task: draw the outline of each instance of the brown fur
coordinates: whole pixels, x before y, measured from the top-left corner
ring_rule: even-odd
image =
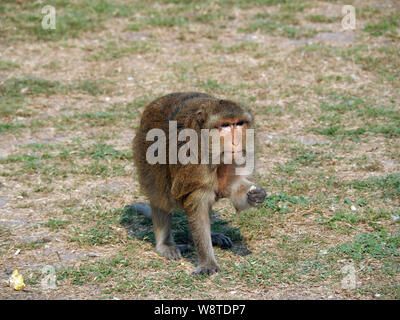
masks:
[[[156,240],[156,249],[163,255],[169,258],[175,259],[180,257],[180,249],[175,246],[171,234],[171,211],[175,209],[184,209],[187,215],[198,257],[199,265],[195,273],[212,273],[219,270],[213,251],[212,242],[216,237],[210,231],[209,213],[213,204],[220,197],[230,197],[237,210],[241,210],[253,204],[248,199],[248,189],[253,184],[244,177],[234,176],[232,165],[194,164],[160,164],[149,164],[146,159],[146,150],[154,141],[146,141],[146,135],[148,131],[154,128],[162,129],[166,134],[168,143],[169,121],[173,120],[177,121],[178,130],[188,128],[196,130],[200,138],[200,130],[206,128],[217,128],[222,122],[234,123],[245,120],[247,128],[252,128],[253,120],[249,111],[242,106],[232,101],[219,99],[203,93],[188,92],[186,93],[175,93],[164,96],[150,103],[145,109],[142,116],[139,128],[133,142],[133,154],[140,184],[143,192],[149,197]],[[259,202],[260,195],[252,194],[253,198]],[[168,162],[168,145],[166,152]]]

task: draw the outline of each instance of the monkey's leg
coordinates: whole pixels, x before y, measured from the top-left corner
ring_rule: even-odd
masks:
[[[151,215],[152,210],[149,204],[145,203],[138,202],[131,205],[130,207],[138,213],[144,215],[147,219],[152,219],[152,213]],[[175,244],[175,246],[179,249],[180,253],[188,252],[193,250],[193,247],[187,244]],[[161,224],[163,223],[161,220]],[[171,238],[172,240],[172,235]]]
[[[190,248],[186,245],[177,245],[174,243],[171,231],[171,226],[172,214],[151,205],[151,218],[152,218],[155,237],[156,243],[156,249],[160,254],[169,259],[179,259],[181,256],[181,252],[188,251]]]
[[[230,238],[222,233],[212,232],[211,233],[212,244],[219,247],[223,249],[231,248],[233,244]],[[134,204],[130,206],[137,212],[145,216],[146,218],[151,219],[151,209],[149,205],[145,203],[139,203],[141,202],[137,203],[134,203]],[[183,244],[179,244],[175,246],[177,246],[181,253],[188,252],[186,251],[191,251],[194,249],[189,245]]]
[[[184,202],[185,211],[188,217],[189,227],[190,225],[193,240],[198,256],[198,266],[192,274],[212,274],[221,270],[216,261],[212,245],[210,223],[209,211],[211,207],[211,202],[215,197],[215,195],[206,193],[202,190],[197,190],[189,195]]]

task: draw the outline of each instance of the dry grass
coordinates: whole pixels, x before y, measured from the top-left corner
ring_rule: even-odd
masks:
[[[400,86],[399,5],[397,1],[351,1],[357,10],[357,28],[353,31],[341,31],[341,5],[336,1],[261,0],[257,1],[160,1],[149,7],[148,2],[91,0],[79,1],[53,1],[57,11],[58,29],[52,31],[40,29],[40,4],[27,1],[2,1],[0,11],[4,17],[0,30],[0,278],[0,297],[6,299],[109,299],[113,298],[226,299],[400,299],[400,240],[399,236],[400,194]],[[231,204],[225,201],[218,204],[215,228],[225,229],[235,239],[232,251],[216,249],[216,257],[224,271],[212,277],[191,277],[196,255],[190,253],[178,262],[165,261],[153,249],[151,225],[138,216],[130,217],[131,228],[120,223],[125,206],[139,200],[146,200],[140,192],[131,158],[130,145],[143,107],[155,97],[175,91],[202,91],[246,103],[256,115],[260,145],[257,180],[269,194],[263,207],[234,216]],[[11,270],[19,268],[27,283],[25,291],[17,292],[5,285]],[[41,269],[45,265],[56,267],[57,289],[43,290]],[[344,288],[342,267],[354,265],[356,281],[355,288]],[[178,214],[174,230],[184,241],[187,230],[185,218]]]

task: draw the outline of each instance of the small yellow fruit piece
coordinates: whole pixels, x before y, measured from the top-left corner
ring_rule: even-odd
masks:
[[[252,191],[257,189],[258,188],[254,185],[252,185],[249,189],[249,191]]]
[[[18,269],[15,269],[12,274],[9,280],[9,285],[15,289],[16,290],[22,290],[25,286],[23,278],[21,274],[19,274]]]

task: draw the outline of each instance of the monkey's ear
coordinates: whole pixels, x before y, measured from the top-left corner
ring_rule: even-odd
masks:
[[[196,115],[196,119],[197,121],[200,125],[201,126],[205,123],[207,119],[207,115],[205,111],[204,110],[201,110],[197,111]]]

